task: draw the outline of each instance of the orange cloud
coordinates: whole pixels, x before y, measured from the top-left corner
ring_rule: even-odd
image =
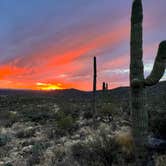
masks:
[[[26,73],[27,70],[24,68],[20,68],[16,66],[8,65],[3,65],[1,66],[0,67],[0,79],[2,79],[6,77],[10,77],[23,74]]]

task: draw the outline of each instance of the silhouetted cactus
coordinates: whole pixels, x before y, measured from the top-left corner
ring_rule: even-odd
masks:
[[[105,91],[106,87],[106,83],[104,81],[102,85],[102,90]]]
[[[108,83],[106,83],[106,87],[105,87],[107,91],[108,89]]]
[[[108,83],[104,82],[103,81],[102,88],[103,91],[108,90]]]
[[[131,48],[130,52],[131,56],[130,69],[130,80],[131,94],[131,98],[130,103],[131,101],[132,118],[133,134],[136,147],[135,149],[136,155],[136,165],[139,166],[147,166],[147,164],[148,152],[146,148],[148,136],[148,113],[146,109],[145,108],[145,86],[150,86],[156,84],[160,80],[164,73],[166,65],[166,41],[164,41],[160,43],[158,53],[151,73],[145,80],[144,77],[144,73],[142,57],[143,57],[142,38],[142,30],[143,14],[142,1],[140,0],[134,0],[133,3],[132,9],[131,24],[131,39],[130,44]]]
[[[96,58],[95,56],[94,58],[93,62],[94,60],[93,65],[93,73],[94,71],[93,76],[93,118],[95,118],[96,114],[96,88],[97,74]]]

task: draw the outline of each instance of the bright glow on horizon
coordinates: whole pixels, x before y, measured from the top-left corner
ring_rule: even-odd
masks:
[[[45,83],[37,82],[36,85],[37,85],[37,89],[42,90],[47,90],[47,91],[52,90],[56,90],[65,89],[61,87],[63,85],[61,83],[53,84],[49,83]]]

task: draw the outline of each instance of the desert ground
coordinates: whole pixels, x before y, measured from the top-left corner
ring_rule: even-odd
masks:
[[[92,108],[92,92],[84,92],[73,89],[46,92],[40,91],[28,91],[6,90],[0,90],[0,166],[31,166],[35,165],[42,166],[110,166],[111,164],[114,166],[129,166],[133,164],[133,139],[131,133],[131,126],[129,100],[129,87],[123,87],[105,91],[97,91],[96,104],[97,114],[94,122]],[[147,108],[149,112],[149,136],[158,139],[166,140],[166,101],[165,103],[166,95],[166,82],[161,82],[160,84],[146,89],[147,99]],[[166,160],[165,149],[161,147],[157,150],[151,149],[156,166],[165,166]]]

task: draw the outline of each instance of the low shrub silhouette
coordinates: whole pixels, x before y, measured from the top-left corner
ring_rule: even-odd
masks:
[[[71,148],[73,158],[81,165],[92,166],[111,166],[114,160],[116,160],[117,156],[116,154],[119,147],[118,145],[112,137],[108,137],[108,135],[104,132],[98,134],[101,134],[97,136],[97,135],[91,140],[86,143],[80,143],[73,145],[72,150]]]
[[[76,130],[77,126],[75,122],[77,120],[70,115],[66,115],[63,111],[59,111],[56,115],[56,121],[55,123],[57,124],[57,128],[56,130],[57,134],[64,135],[68,133],[70,133],[75,130]]]

